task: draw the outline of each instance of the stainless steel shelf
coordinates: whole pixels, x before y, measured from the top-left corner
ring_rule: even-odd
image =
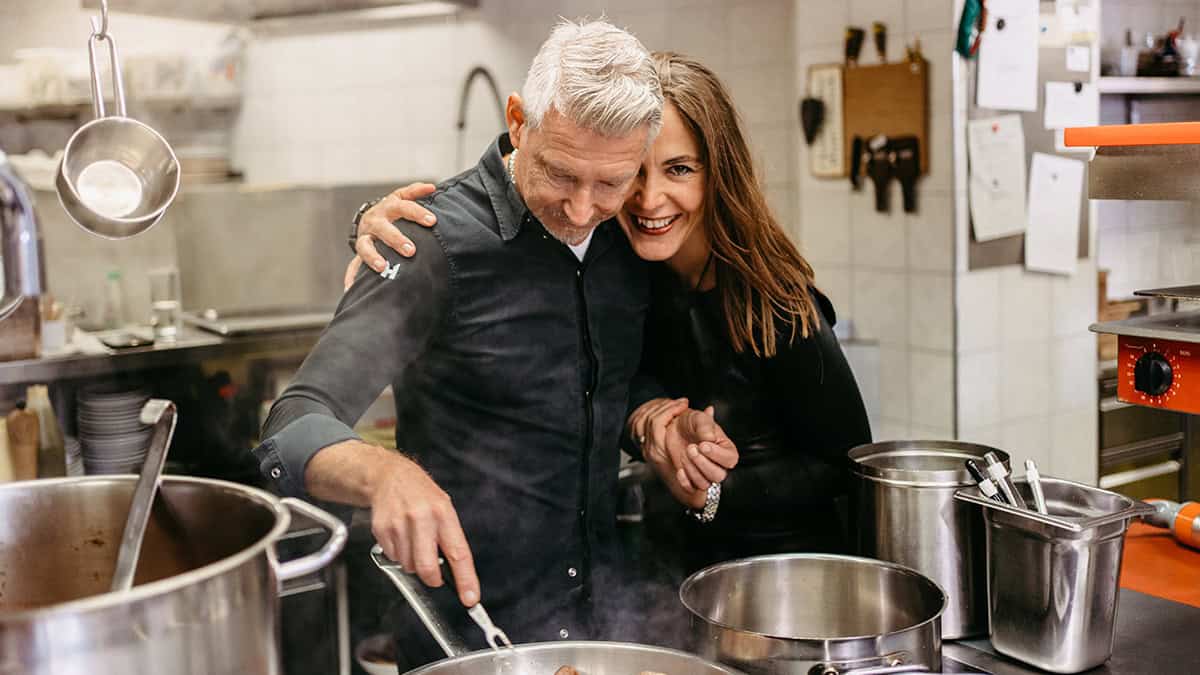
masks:
[[[139,105],[157,108],[194,108],[206,110],[221,110],[238,108],[241,104],[241,97],[237,96],[214,97],[194,96],[166,96],[144,98],[130,97],[127,104],[134,109]],[[0,106],[0,113],[14,114],[22,118],[50,119],[73,118],[80,115],[92,116],[93,105],[90,101],[83,101],[62,103],[10,106]]]
[[[1177,95],[1200,94],[1200,77],[1099,77],[1098,82],[1098,90],[1102,94]]]
[[[110,354],[75,354],[45,358],[0,362],[0,385],[55,381],[75,378],[99,376],[145,369],[173,366],[216,358],[222,358],[267,352],[311,349],[321,333],[320,329],[269,333],[237,338],[226,338],[185,326],[179,340],[175,344],[160,343],[147,347],[114,351]]]

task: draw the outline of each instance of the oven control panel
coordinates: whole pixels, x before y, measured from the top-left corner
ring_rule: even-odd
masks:
[[[1200,415],[1200,344],[1123,335],[1118,337],[1118,399],[1126,403]]]

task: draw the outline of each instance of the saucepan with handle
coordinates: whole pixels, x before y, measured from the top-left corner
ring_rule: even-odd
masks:
[[[572,669],[579,675],[634,675],[645,672],[672,675],[744,675],[741,670],[708,661],[689,653],[658,647],[633,643],[594,641],[569,641],[521,644],[516,646],[502,645],[505,640],[489,639],[492,649],[469,652],[460,636],[456,635],[433,604],[420,580],[386,557],[377,544],[371,552],[375,564],[392,580],[448,658],[412,671],[406,675],[555,675]],[[479,604],[469,611],[481,626],[491,626]]]
[[[938,671],[941,667],[941,616],[948,600],[939,585],[911,568],[867,558],[819,554],[783,554],[755,557],[716,564],[693,574],[681,585],[680,598],[692,615],[690,648],[703,657],[736,666],[753,675],[880,675],[893,673]]]
[[[102,237],[116,239],[129,237],[145,231],[158,222],[177,194],[180,182],[180,164],[172,148],[159,133],[147,125],[127,116],[120,64],[114,39],[108,31],[108,0],[101,0],[102,20],[98,23],[93,19],[93,31],[88,44],[91,73],[92,98],[95,118],[75,131],[65,147],[56,180],[56,189],[61,203],[72,219],[86,230]],[[107,43],[112,73],[115,114],[107,116],[96,52],[101,42]]]

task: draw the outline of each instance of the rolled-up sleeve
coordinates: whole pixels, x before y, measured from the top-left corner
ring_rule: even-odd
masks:
[[[307,464],[321,449],[357,437],[351,427],[388,384],[402,380],[406,370],[418,363],[449,311],[449,265],[444,251],[431,230],[402,221],[396,224],[417,245],[420,254],[406,259],[382,245],[378,248],[390,266],[381,275],[364,266],[352,286],[344,295],[331,322],[287,388],[274,403],[262,431],[263,442],[253,450],[263,474],[281,494],[309,499],[304,478]]]

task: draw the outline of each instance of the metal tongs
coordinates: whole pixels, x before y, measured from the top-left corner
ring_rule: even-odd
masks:
[[[448,656],[456,656],[470,651],[436,608],[423,582],[384,554],[380,545],[376,544],[371,549],[371,559],[393,582],[438,644]],[[493,650],[514,647],[505,632],[494,624],[482,603],[478,603],[467,610],[468,615],[481,629],[487,642]]]

